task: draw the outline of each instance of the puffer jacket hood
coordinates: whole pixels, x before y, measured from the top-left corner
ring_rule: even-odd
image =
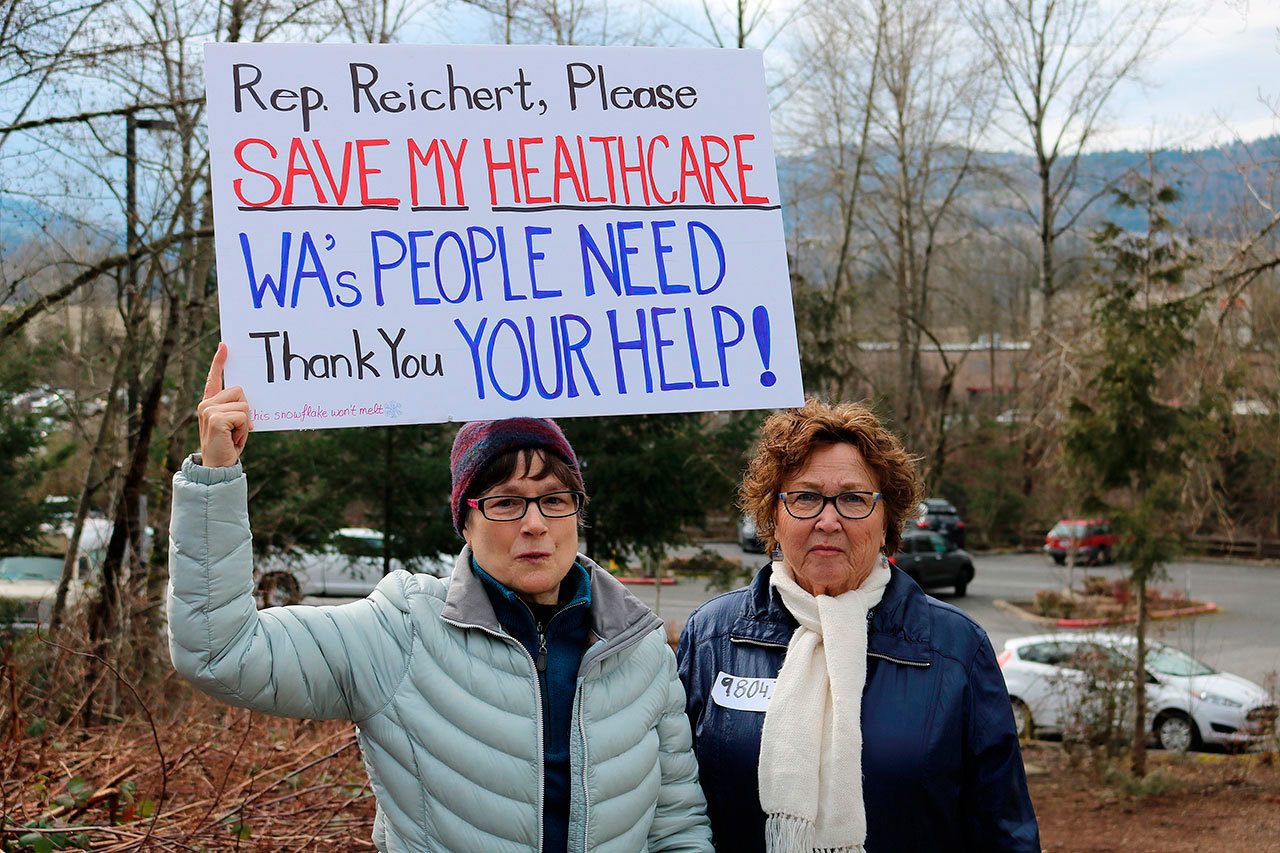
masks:
[[[864,799],[868,825],[866,853],[952,853],[956,851],[1040,851],[1038,830],[1027,787],[1007,692],[986,633],[962,612],[925,594],[909,577],[895,568],[880,603],[868,613],[867,677],[862,703]],[[711,695],[727,681],[740,692],[761,689],[778,677],[796,622],[770,584],[771,566],[763,567],[749,587],[711,599],[691,616],[681,637],[678,655],[716,849],[722,853],[763,853],[765,816],[759,804],[757,777],[765,701],[750,707]]]
[[[238,466],[210,470],[189,459],[174,479],[169,601],[170,649],[176,669],[203,691],[230,704],[284,716],[353,720],[378,805],[372,840],[384,852],[531,853],[542,848],[542,723],[534,661],[502,628],[464,549],[448,587],[430,576],[394,571],[366,599],[342,606],[255,608],[246,480]],[[573,778],[568,851],[710,851],[709,831],[675,662],[655,616],[600,567],[579,555],[591,575],[593,640],[580,665],[571,731],[570,764]]]

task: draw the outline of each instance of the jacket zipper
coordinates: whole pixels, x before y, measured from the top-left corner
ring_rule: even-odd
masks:
[[[539,795],[538,802],[537,841],[539,853],[543,853],[545,794],[545,781],[544,724],[541,691],[537,673],[539,671],[535,660],[521,643],[509,634],[495,632],[485,626],[458,622],[442,617],[442,620],[461,628],[475,628],[519,648],[531,665],[533,686],[535,690],[535,696],[537,735]]]
[[[443,621],[461,628],[474,628],[516,646],[523,652],[533,668],[532,678],[534,682],[537,714],[539,772],[538,851],[543,853],[543,824],[545,804],[545,757],[543,745],[544,731],[541,692],[537,674],[540,670],[538,664],[521,643],[509,634],[495,632],[486,626],[460,622],[442,617]],[[584,797],[584,851],[589,837],[590,815],[590,798],[587,771],[589,761],[583,709],[585,692],[584,688],[585,680],[580,677],[578,689],[578,718],[583,757],[581,772]],[[623,651],[646,637],[648,632],[636,631],[633,636],[610,651],[610,655]],[[535,625],[539,628],[540,658],[545,654],[545,634],[535,617]],[[555,614],[550,621],[570,608],[565,608]],[[606,646],[609,641],[602,641]]]
[[[563,613],[569,610],[584,605],[583,601],[578,601],[560,609],[552,615],[545,626],[537,620],[527,602],[519,599],[529,613],[535,625],[538,637],[538,655],[535,667],[537,672],[541,673],[545,672],[548,662],[547,636],[551,623]]]
[[[784,650],[788,648],[788,644],[777,643],[737,637],[731,635],[730,642],[748,645],[752,645],[769,648],[779,648]]]
[[[583,851],[589,851],[590,796],[587,775],[587,769],[589,765],[589,757],[583,710],[583,703],[584,691],[582,687],[583,682],[580,680],[578,692],[578,717],[579,731],[582,747],[582,784],[584,796],[584,840]]]
[[[910,661],[874,652],[868,651],[867,656],[883,659],[898,664],[926,668],[930,666],[930,662]],[[788,645],[731,636],[730,642],[772,648],[779,648],[786,649]]]
[[[867,656],[883,659],[894,663],[922,668],[926,668],[930,666],[929,662],[912,661],[901,659],[878,653],[868,651]]]
[[[534,667],[535,696],[537,700],[539,745],[539,818],[538,822],[539,836],[539,853],[543,850],[543,825],[545,806],[545,761],[544,744],[545,734],[543,720],[543,699],[538,674],[545,673],[548,662],[547,634],[551,623],[565,611],[584,604],[579,601],[554,613],[545,626],[535,617],[527,602],[521,600],[534,622],[538,637],[538,653],[536,662],[520,641],[512,639],[526,655]],[[583,775],[585,788],[586,770],[585,760]],[[586,753],[584,733],[583,738],[583,752]],[[584,826],[588,821],[584,817]]]
[[[539,645],[536,666],[536,670],[540,673],[545,673],[547,667],[548,655],[546,631],[541,623],[535,623],[538,633],[538,641]]]

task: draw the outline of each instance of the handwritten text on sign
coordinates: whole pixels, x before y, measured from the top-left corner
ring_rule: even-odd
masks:
[[[771,407],[798,404],[802,395],[776,177],[760,56],[750,51],[577,48],[296,45],[209,45],[206,54],[222,332],[231,349],[227,380],[245,386],[259,430],[532,415],[559,416]]]

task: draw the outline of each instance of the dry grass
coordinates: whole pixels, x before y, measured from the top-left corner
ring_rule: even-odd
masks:
[[[226,707],[197,694],[178,677],[159,677],[145,690],[67,646],[60,648],[24,639],[17,650],[10,644],[0,664],[0,691],[4,707],[0,721],[0,850],[92,849],[98,851],[369,851],[374,804],[351,723],[286,720]]]

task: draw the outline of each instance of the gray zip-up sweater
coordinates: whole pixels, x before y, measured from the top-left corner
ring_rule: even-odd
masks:
[[[541,713],[534,660],[502,628],[463,548],[448,588],[435,578],[399,571],[386,576],[367,599],[341,606],[255,609],[246,479],[240,467],[205,468],[190,457],[174,479],[169,601],[170,648],[175,667],[201,690],[230,704],[284,716],[353,720],[377,802],[373,839],[378,850],[465,853],[527,853],[540,850],[543,786]],[[580,555],[591,576],[591,642],[581,661],[571,724],[570,851],[711,851],[711,842],[680,682],[658,618],[606,572]]]

